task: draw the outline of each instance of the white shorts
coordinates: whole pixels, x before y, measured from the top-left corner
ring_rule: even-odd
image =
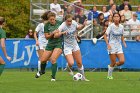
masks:
[[[79,50],[80,50],[79,45],[77,44],[73,45],[69,45],[71,46],[65,45],[64,46],[64,50],[63,50],[65,55],[72,54],[72,52]]]
[[[39,43],[39,46],[36,46],[36,50],[40,50],[41,49],[45,50],[45,49],[47,45],[47,43]]]
[[[108,54],[118,54],[123,53],[122,47],[123,46],[119,45],[110,44],[111,48],[112,49],[108,50]]]

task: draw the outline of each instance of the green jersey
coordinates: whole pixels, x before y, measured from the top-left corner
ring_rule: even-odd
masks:
[[[55,30],[58,29],[58,28],[61,24],[63,22],[58,21],[57,20],[55,25],[50,24],[49,22],[45,24],[44,29],[44,33],[51,33]],[[59,44],[63,43],[62,42],[62,38],[50,38],[49,37],[47,46],[51,46]]]
[[[1,27],[0,29],[0,40],[2,38],[6,38],[6,33]]]

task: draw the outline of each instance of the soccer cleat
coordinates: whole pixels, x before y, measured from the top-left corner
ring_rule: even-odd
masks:
[[[52,77],[51,81],[57,81],[54,79],[56,78],[51,75],[51,79]]]
[[[71,71],[70,70],[69,75],[73,76],[75,74]]]
[[[51,81],[57,81],[55,79],[51,79]]]
[[[42,75],[46,73],[44,72],[39,72],[41,71],[37,72],[37,75],[36,73],[35,78],[38,78]]]
[[[84,77],[83,76],[81,80],[84,81],[91,81],[89,80]]]
[[[35,78],[39,78],[41,76],[38,72],[35,76]]]
[[[86,82],[91,81],[89,80],[85,78],[85,79],[82,80],[84,81],[88,81]]]
[[[111,76],[107,76],[107,80],[108,79],[112,80],[114,78]]]

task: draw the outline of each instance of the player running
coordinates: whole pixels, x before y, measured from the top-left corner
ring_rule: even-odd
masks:
[[[120,24],[120,15],[118,13],[114,13],[113,18],[114,23],[110,24],[106,31],[106,32],[104,36],[105,41],[107,45],[108,51],[109,56],[110,56],[111,63],[112,64],[108,65],[108,74],[107,78],[109,79],[113,79],[112,74],[114,67],[115,66],[119,66],[123,65],[125,60],[124,55],[122,48],[121,42],[121,40],[125,48],[126,46],[126,44],[124,40],[123,34],[124,30],[124,26]],[[116,58],[118,58],[118,62],[116,62]],[[108,39],[107,37],[108,35]]]
[[[51,11],[48,11],[44,13],[41,17],[43,22],[38,24],[38,25],[35,30],[34,35],[34,36],[36,43],[36,49],[38,53],[39,57],[39,59],[40,59],[43,53],[44,52],[48,41],[46,39],[44,33],[44,24],[46,24],[48,19],[47,16],[50,12]],[[46,63],[42,64],[41,65],[40,61],[38,61],[38,71],[36,75],[34,76],[37,78],[38,78],[43,74],[45,74]],[[40,69],[42,66],[42,72]]]
[[[52,64],[52,73],[51,77],[52,77],[51,81],[55,81],[55,78],[57,69],[57,65],[56,61],[61,54],[62,52],[62,39],[61,37],[55,38],[54,35],[57,31],[58,28],[61,24],[62,23],[56,20],[56,16],[55,13],[50,12],[47,17],[48,17],[48,21],[45,25],[44,27],[44,31],[46,39],[48,39],[48,43],[46,47],[46,49],[43,53],[43,55],[42,55],[40,60],[41,62],[41,64],[43,64],[47,62],[49,59]],[[41,66],[41,70],[43,69]]]
[[[63,35],[64,37],[63,36],[64,40],[64,47],[63,45],[64,49],[64,54],[68,63],[68,67],[71,72],[72,72],[71,67],[72,67],[74,63],[74,59],[75,59],[78,67],[78,71],[83,75],[83,80],[88,81],[89,81],[89,80],[85,78],[84,72],[84,68],[82,62],[81,54],[79,46],[76,40],[76,35],[75,35],[78,29],[79,30],[80,30],[84,28],[85,27],[85,23],[82,25],[78,25],[76,21],[72,20],[73,18],[73,16],[69,14],[67,16],[66,14],[65,20],[66,21],[62,23],[58,29],[59,31],[60,32],[56,34],[56,38],[58,35],[58,38],[61,34],[65,34]]]
[[[0,41],[2,49],[3,52],[5,57],[10,61],[11,59],[12,58],[8,56],[6,50],[5,41],[6,37],[6,33],[2,28],[5,24],[5,19],[2,17],[0,17]],[[5,63],[1,56],[0,57],[0,77],[4,69],[5,65]]]

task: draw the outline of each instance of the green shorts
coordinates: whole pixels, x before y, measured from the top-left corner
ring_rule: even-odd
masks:
[[[62,44],[60,42],[60,44],[48,45],[46,46],[46,50],[51,51],[52,51],[56,48],[58,48],[62,49]]]

